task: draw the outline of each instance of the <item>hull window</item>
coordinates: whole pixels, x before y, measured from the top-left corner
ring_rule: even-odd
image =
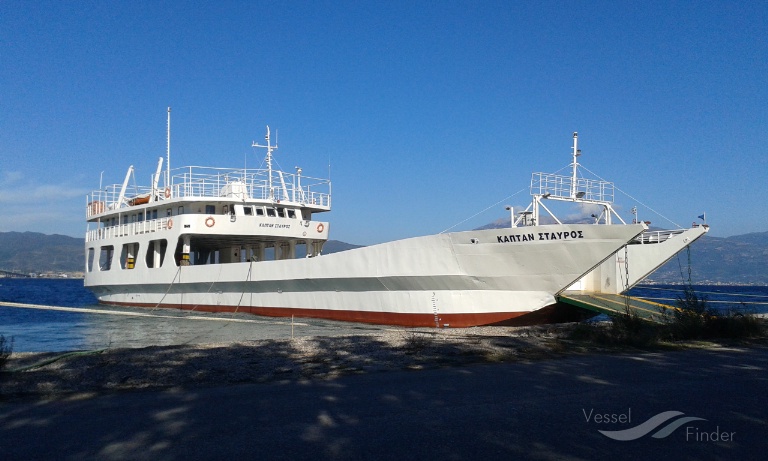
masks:
[[[154,240],[150,241],[147,248],[145,261],[148,268],[160,268],[163,264],[167,246],[167,240],[164,239],[160,240]]]
[[[114,251],[114,246],[102,246],[100,251],[99,262],[99,269],[102,271],[107,271],[111,269]]]
[[[95,254],[95,249],[93,248],[88,248],[87,261],[87,272],[91,272],[93,271],[93,267]]]
[[[120,265],[122,269],[130,270],[134,269],[137,255],[139,250],[139,244],[136,242],[123,245],[120,258]]]

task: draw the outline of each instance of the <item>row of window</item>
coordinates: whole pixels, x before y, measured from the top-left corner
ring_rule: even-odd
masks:
[[[179,241],[173,253],[173,261],[177,267],[181,264],[182,259],[186,259],[189,265],[196,265],[259,261],[266,261],[318,255],[321,247],[313,247],[306,242],[298,243],[292,248],[288,242],[266,242],[261,249],[249,247],[211,248],[202,246],[194,249],[190,252],[187,259],[182,253],[182,242]],[[138,266],[143,259],[144,268],[160,268],[165,261],[168,250],[168,244],[167,239],[149,240],[143,258],[139,258],[140,244],[136,242],[123,244],[119,259],[119,269],[131,270]],[[108,271],[118,268],[114,265],[115,245],[104,245],[97,249],[93,247],[88,249],[86,265],[87,272],[93,272],[96,268],[100,271]]]
[[[271,217],[276,217],[294,219],[296,218],[296,211],[293,209],[286,209],[282,207],[270,208],[272,207],[261,207],[243,206],[243,215],[250,216],[255,212],[256,216],[264,216],[266,211],[266,216]],[[225,204],[224,209],[224,213],[227,214],[227,207]],[[235,214],[234,211],[235,206],[234,206],[231,214]]]
[[[100,247],[98,260],[96,260],[96,248],[89,248],[87,256],[87,271],[91,273],[94,269],[94,264],[97,263],[99,271],[108,271],[112,269],[115,249],[113,245],[108,245]],[[144,263],[148,268],[157,268],[161,267],[164,261],[167,248],[167,240],[164,239],[150,241],[145,252]],[[120,268],[129,270],[134,269],[137,263],[139,255],[139,243],[129,243],[122,246],[119,262]]]
[[[270,207],[247,205],[224,205],[220,207],[221,214],[253,216],[263,216],[296,219],[297,215],[295,209],[287,209],[283,207]],[[131,214],[122,215],[119,223],[117,217],[114,217],[109,220],[102,221],[105,226],[114,226],[118,224],[126,224],[138,222],[142,222],[145,220],[154,220],[158,218],[158,209],[153,209]],[[215,215],[217,210],[215,205],[205,205],[205,214],[210,215]],[[170,207],[165,210],[165,216],[169,217],[173,216],[173,211]],[[176,215],[181,215],[185,214],[184,206],[179,206]],[[198,208],[197,213],[202,213],[202,208]]]

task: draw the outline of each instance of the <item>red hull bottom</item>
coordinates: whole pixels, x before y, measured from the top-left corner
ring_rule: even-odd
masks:
[[[525,315],[529,312],[511,312],[452,314],[415,314],[384,312],[291,308],[280,308],[214,305],[191,305],[163,304],[159,305],[142,303],[124,303],[108,302],[103,304],[132,307],[166,308],[210,312],[237,312],[269,317],[292,317],[315,318],[349,322],[410,327],[431,327],[435,328],[446,327],[458,328],[489,325],[500,325]]]

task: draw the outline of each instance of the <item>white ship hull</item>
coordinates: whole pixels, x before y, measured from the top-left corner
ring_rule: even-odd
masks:
[[[461,232],[413,238],[309,258],[196,265],[158,264],[156,268],[93,270],[86,272],[85,285],[95,293],[100,302],[107,304],[188,309],[206,311],[233,311],[272,316],[297,316],[406,326],[459,327],[498,323],[553,304],[556,296],[643,231],[643,224],[607,226],[564,224]],[[179,229],[162,229],[143,236],[145,241],[162,237],[173,243],[181,237]],[[130,242],[136,242],[139,236],[109,238],[109,244],[117,248]],[[217,224],[217,231],[232,235]]]

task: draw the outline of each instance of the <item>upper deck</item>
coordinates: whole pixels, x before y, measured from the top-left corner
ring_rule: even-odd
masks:
[[[270,182],[270,171],[266,169],[234,169],[192,166],[188,166],[171,170],[169,186],[164,187],[142,186],[108,185],[102,190],[94,190],[87,198],[86,216],[89,221],[96,220],[104,216],[123,212],[136,206],[145,204],[161,206],[165,203],[184,201],[223,201],[230,200],[242,203],[274,203],[308,209],[313,212],[329,211],[331,207],[331,185],[330,180],[302,176],[300,168],[296,173],[287,173],[277,170],[271,170],[272,178]]]
[[[557,200],[574,201],[589,203],[612,203],[614,200],[614,184],[610,182],[580,177],[575,178],[571,176],[543,173],[532,173],[530,192],[532,196],[539,196]]]

